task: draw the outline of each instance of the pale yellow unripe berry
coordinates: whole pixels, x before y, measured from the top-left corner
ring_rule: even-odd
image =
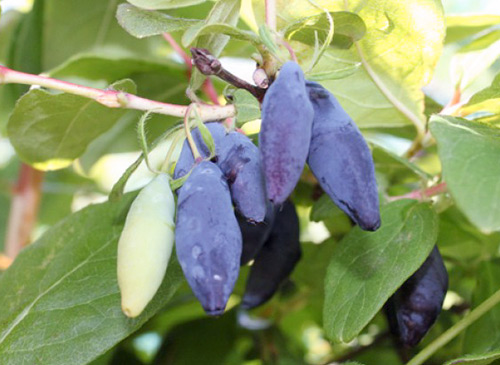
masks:
[[[120,288],[122,301],[122,310],[129,317],[135,317],[139,315],[153,297],[160,286],[165,274],[174,243],[174,225],[175,203],[169,182],[170,178],[165,174],[160,174],[153,179],[138,195],[132,204],[127,216],[125,224],[118,245],[118,261],[117,265],[118,283]]]

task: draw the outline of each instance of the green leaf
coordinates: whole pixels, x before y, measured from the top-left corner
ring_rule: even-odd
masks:
[[[457,53],[453,57],[451,61],[451,72],[453,84],[461,90],[464,90],[496,61],[500,56],[500,30],[495,30],[473,41],[465,46]]]
[[[259,103],[255,97],[247,91],[242,89],[237,89],[233,95],[233,100],[236,110],[236,121],[239,126],[247,122],[259,119],[261,115]]]
[[[389,297],[403,284],[405,280],[421,266],[436,243],[438,223],[434,210],[427,204],[409,200],[400,200],[384,206],[381,211],[382,226],[377,232],[365,232],[356,227],[340,242],[332,257],[325,280],[324,328],[328,336],[335,342],[347,342],[356,337],[382,307]]]
[[[352,64],[349,64],[342,68],[337,68],[332,70],[318,71],[316,66],[314,69],[315,71],[307,74],[307,79],[313,81],[318,81],[335,80],[345,78],[350,76],[356,72],[361,67],[361,63],[356,63]]]
[[[89,143],[112,127],[127,111],[123,109],[114,109],[108,108],[92,100],[69,94],[53,94],[40,89],[34,89],[23,96],[18,102],[10,118],[7,128],[10,140],[21,159],[39,169],[48,170],[63,168],[71,164],[73,160],[83,154]],[[120,84],[120,91],[135,92],[135,85],[129,80],[124,82],[114,84],[115,89]]]
[[[130,3],[141,8],[153,10],[158,9],[177,9],[175,8],[185,7],[202,3],[207,0],[126,0]]]
[[[128,33],[137,38],[142,38],[157,35],[166,32],[172,32],[186,29],[196,24],[203,23],[199,20],[191,19],[176,18],[160,12],[141,9],[126,3],[118,5],[116,16],[119,23]]]
[[[88,0],[84,1],[76,0],[45,0],[43,42],[43,70],[49,70],[61,64],[71,57],[83,52],[98,54],[102,56],[129,56],[133,55],[141,57],[147,56],[151,59],[164,59],[164,55],[151,52],[152,48],[165,41],[161,39],[154,39],[140,40],[130,36],[118,23],[115,17],[119,0],[106,1],[98,0]]]
[[[165,86],[170,88],[180,83],[185,79],[185,75],[181,74],[186,70],[183,66],[177,63],[166,61],[158,61],[144,58],[115,56],[105,56],[94,54],[80,54],[71,58],[56,68],[48,72],[51,77],[61,79],[74,78],[92,80],[103,80],[108,84],[120,79],[129,78],[134,78],[140,74],[151,73],[160,73],[172,79],[172,83]],[[145,86],[141,90],[147,85],[140,85]]]
[[[495,351],[483,354],[464,355],[459,358],[447,362],[443,365],[467,364],[470,365],[486,365],[490,364],[494,361],[500,359],[500,350]]]
[[[500,130],[481,124],[454,117],[436,115],[430,118],[430,131],[437,140],[439,157],[441,161],[444,179],[457,205],[470,221],[483,231],[488,232],[500,230],[500,205],[496,203],[500,197],[499,179],[500,173],[500,166],[497,161],[500,154]]]
[[[22,251],[13,264],[0,278],[0,295],[4,304],[0,313],[0,356],[3,364],[27,364],[44,363],[53,365],[86,364],[100,355],[137,330],[167,303],[181,282],[182,275],[175,259],[170,263],[166,277],[156,296],[143,313],[136,319],[129,319],[121,313],[119,292],[116,275],[116,257],[117,243],[128,208],[134,196],[129,195],[118,204],[108,203],[94,205],[68,217],[46,232],[39,240]]]
[[[269,28],[266,24],[264,24],[260,26],[258,30],[260,38],[263,44],[275,55],[279,55],[279,50],[275,42],[275,40]]]
[[[348,48],[356,41],[360,40],[366,34],[366,27],[361,17],[354,13],[346,11],[330,12],[334,22],[334,37],[331,44],[344,48]],[[326,15],[323,13],[301,19],[289,25],[284,31],[286,37],[292,40],[296,40],[309,45],[314,46],[316,41],[315,31],[321,44],[325,41],[328,34],[330,25]]]
[[[202,121],[197,114],[195,118],[197,127],[200,133],[205,145],[208,147],[210,154],[211,157],[216,156],[215,152],[216,150],[214,141],[210,131]]]
[[[260,42],[260,39],[253,32],[249,31],[242,30],[234,26],[226,24],[210,24],[206,25],[194,26],[185,32],[182,38],[182,43],[184,47],[188,47],[190,45],[199,37],[203,35],[214,34],[224,34],[233,38],[241,40],[250,42],[256,44]]]
[[[356,13],[366,24],[366,34],[349,49],[337,49],[329,47],[319,62],[317,67],[321,70],[345,69],[361,62],[363,67],[350,76],[337,80],[327,81],[323,84],[338,98],[341,104],[360,127],[394,127],[413,123],[423,130],[425,125],[424,106],[424,95],[421,89],[430,81],[436,64],[441,53],[445,29],[443,12],[441,2],[437,0],[426,1],[425,4],[418,0],[401,1],[397,0],[388,1],[348,2],[348,7],[341,1],[321,2],[330,11],[350,11]],[[303,1],[283,1],[279,10],[281,18],[288,22],[319,13],[317,9]],[[311,55],[313,51],[309,48],[299,58]]]
[[[238,20],[241,3],[241,0],[219,0],[213,7],[210,12],[205,21],[205,25],[214,24],[227,24],[233,26],[235,26]],[[196,42],[195,47],[208,49],[215,57],[218,57],[228,42],[230,37],[223,34],[212,34],[200,36]],[[192,91],[196,91],[203,83],[205,76],[200,73],[198,69],[194,69],[191,78],[189,87]]]
[[[496,355],[500,357],[500,306],[496,306],[477,320],[467,328],[464,338],[463,347],[463,353],[470,354],[487,354],[496,351]],[[476,273],[477,285],[473,293],[472,304],[473,309],[486,300],[497,291],[500,286],[500,260],[495,260],[483,262]]]
[[[459,116],[466,116],[475,113],[482,112],[487,113],[487,115],[480,117],[478,121],[490,122],[488,123],[496,124],[500,123],[500,74],[497,74],[491,85],[472,96],[468,103],[459,110]]]
[[[371,140],[371,144],[373,145],[372,152],[377,171],[382,171],[388,175],[390,174],[399,178],[403,177],[404,173],[411,172],[423,180],[430,180],[432,176],[424,171],[419,167],[407,159],[396,154],[383,146],[381,143]]]
[[[490,27],[500,23],[500,15],[484,14],[479,14],[477,15],[450,15],[446,16],[446,21],[447,27],[445,43],[449,43],[456,42],[480,32]]]

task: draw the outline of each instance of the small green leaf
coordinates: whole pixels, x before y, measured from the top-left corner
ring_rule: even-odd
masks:
[[[95,101],[79,96],[68,94],[53,94],[40,89],[34,89],[25,94],[18,102],[9,120],[7,129],[10,140],[22,160],[42,170],[52,170],[67,167],[75,159],[84,153],[89,143],[112,127],[127,111],[123,109],[112,109],[104,106]],[[129,79],[120,89],[124,91],[135,92],[135,85]],[[110,87],[117,87],[117,82]]]
[[[211,157],[215,156],[215,144],[212,136],[209,130],[199,117],[197,115],[196,120],[196,124],[198,129],[205,144],[208,148],[210,152]]]
[[[446,44],[456,42],[480,32],[490,27],[500,23],[500,15],[484,14],[475,14],[473,15],[450,15],[446,16],[446,22],[447,28],[445,42]]]
[[[339,243],[332,257],[325,280],[324,328],[328,336],[335,342],[348,342],[357,336],[382,307],[387,300],[404,282],[409,276],[417,270],[426,259],[436,242],[438,225],[436,213],[429,205],[411,200],[400,200],[384,206],[381,211],[382,226],[375,232],[366,232],[356,227]]]
[[[141,315],[137,319],[130,320],[121,312],[120,295],[117,283],[116,270],[117,243],[129,207],[135,195],[131,193],[119,202],[94,205],[68,217],[47,231],[39,240],[23,250],[12,265],[0,278],[0,295],[3,304],[0,313],[0,356],[3,364],[49,364],[53,365],[86,364],[107,351],[141,327],[168,302],[182,281],[181,269],[174,258],[170,264],[165,278],[156,296]]]
[[[261,117],[260,107],[259,103],[254,96],[247,91],[242,89],[237,89],[233,95],[233,100],[236,110],[236,120],[239,127],[244,123],[258,119]]]
[[[348,48],[356,41],[360,40],[366,32],[366,27],[361,17],[354,13],[345,11],[329,12],[334,21],[334,36],[331,44],[343,48]],[[315,43],[315,31],[321,43],[325,42],[329,31],[330,25],[325,12],[317,15],[312,16],[301,19],[289,25],[285,30],[285,36],[289,39],[298,41],[313,46]]]
[[[203,35],[214,34],[224,34],[236,39],[250,42],[255,44],[260,42],[259,38],[252,32],[250,31],[241,30],[234,26],[226,24],[210,24],[202,26],[196,26],[192,27],[185,32],[182,38],[182,43],[184,47],[188,47],[199,37]]]
[[[119,24],[131,35],[138,38],[142,38],[157,35],[166,32],[171,32],[184,30],[196,24],[203,23],[199,20],[191,19],[175,18],[163,13],[155,11],[144,10],[126,3],[118,5],[116,16]]]
[[[239,13],[241,4],[241,0],[219,0],[213,7],[210,12],[205,21],[205,25],[214,24],[226,24],[231,26],[235,26],[239,18]],[[230,39],[229,35],[212,33],[207,35],[199,36],[195,44],[195,47],[208,49],[215,57],[218,57]],[[200,73],[198,69],[194,69],[191,78],[189,87],[192,91],[196,91],[203,83],[206,77]]]
[[[481,50],[486,48],[490,46],[497,41],[500,40],[500,30],[492,30],[492,31],[480,37],[475,39],[458,50],[459,53],[464,53]]]
[[[279,55],[279,50],[276,44],[273,36],[269,28],[266,24],[264,24],[259,27],[259,35],[262,42],[274,55]]]
[[[467,216],[469,220],[484,232],[490,232],[500,230],[500,204],[497,203],[500,198],[500,182],[498,178],[500,174],[500,165],[498,161],[500,154],[500,130],[487,125],[468,121],[464,119],[447,116],[434,115],[430,121],[430,131],[437,141],[439,157],[441,161],[444,179],[450,192],[461,211]]]
[[[479,117],[478,120],[494,124],[500,123],[500,74],[497,74],[491,85],[472,96],[468,103],[459,110],[460,116],[466,116],[471,114],[480,112],[483,113],[487,113],[487,115]]]
[[[130,3],[134,5],[142,8],[151,10],[160,9],[173,9],[190,6],[202,3],[208,0],[126,0]]]
[[[316,81],[335,80],[345,78],[355,73],[361,67],[361,63],[354,63],[342,68],[339,68],[327,71],[319,71],[308,73],[307,79],[312,81]]]
[[[464,90],[496,61],[500,55],[500,30],[495,30],[472,42],[462,48],[463,51],[456,53],[453,57],[451,63],[451,73],[453,82],[460,90]]]
[[[500,359],[500,350],[496,350],[498,351],[493,351],[488,353],[480,354],[465,355],[453,360],[448,361],[443,365],[454,365],[458,364],[477,365],[486,365],[490,364],[496,360]]]

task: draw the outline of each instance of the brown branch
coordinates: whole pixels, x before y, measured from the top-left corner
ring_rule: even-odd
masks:
[[[223,68],[221,62],[208,51],[208,50],[200,48],[191,48],[191,52],[193,57],[193,63],[203,75],[209,76],[214,75],[238,88],[244,89],[248,91],[261,102],[266,91],[266,90],[255,86],[239,78]]]
[[[44,172],[35,169],[28,165],[23,163],[20,168],[18,179],[17,183],[13,190],[5,243],[5,250],[6,254],[9,258],[14,259],[23,247],[30,243],[31,236],[36,222],[41,195],[41,188],[43,180]]]

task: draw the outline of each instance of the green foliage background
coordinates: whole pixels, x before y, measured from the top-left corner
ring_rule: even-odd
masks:
[[[248,268],[244,267],[225,314],[220,319],[207,318],[192,294],[173,255],[164,283],[147,310],[134,321],[121,314],[116,275],[116,243],[134,192],[112,202],[104,202],[114,183],[139,154],[135,125],[141,115],[135,111],[108,108],[83,97],[11,84],[0,86],[0,252],[3,247],[12,189],[21,161],[47,171],[34,241],[0,277],[0,364],[248,364],[316,364],[349,360],[365,364],[403,364],[458,323],[468,323],[451,342],[438,346],[428,363],[490,364],[500,358],[500,306],[495,305],[477,320],[468,314],[490,298],[499,302],[500,246],[500,76],[494,77],[500,68],[500,15],[453,15],[437,0],[315,0],[278,0],[278,29],[293,47],[307,78],[318,80],[334,94],[361,129],[372,147],[382,207],[382,228],[374,233],[361,232],[326,196],[316,197],[314,177],[307,170],[292,197],[300,213],[304,256],[292,276],[270,303],[247,314],[238,310]],[[0,21],[0,63],[18,71],[45,75],[91,87],[124,90],[154,100],[187,105],[186,88],[199,89],[205,77],[196,71],[188,81],[184,64],[160,34],[167,31],[184,47],[196,46],[210,49],[214,55],[250,59],[257,50],[267,48],[286,60],[287,53],[275,44],[264,27],[264,1],[144,0],[34,0],[31,12],[2,11]],[[440,248],[450,276],[450,288],[442,314],[422,343],[412,350],[398,349],[387,333],[387,324],[380,310],[389,296],[421,265],[436,243]],[[247,93],[239,91],[234,96],[241,128],[255,133],[259,107]],[[148,122],[148,138],[152,141],[178,122],[177,118],[154,114]],[[446,182],[447,192],[419,200],[393,198],[435,187]],[[463,103],[444,109],[457,89]],[[322,48],[331,28],[325,11],[333,18],[333,40]],[[421,139],[412,158],[406,154],[416,137]],[[447,9],[458,10],[464,2],[444,1]],[[226,85],[214,79],[216,89],[221,95]]]

